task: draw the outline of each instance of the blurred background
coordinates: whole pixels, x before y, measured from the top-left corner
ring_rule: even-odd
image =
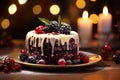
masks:
[[[61,14],[62,21],[63,21],[71,25],[73,30],[78,31],[77,26],[77,19],[82,16],[83,11],[86,10],[89,12],[89,19],[90,17],[93,21],[93,29],[92,31],[93,37],[97,32],[98,14],[102,13],[103,7],[105,5],[108,7],[109,11],[109,13],[111,13],[113,18],[112,23],[112,31],[117,38],[118,39],[120,39],[120,4],[120,0],[0,0],[0,44],[2,44],[1,40],[2,41],[5,37],[6,42],[7,42],[11,39],[25,39],[26,33],[31,30],[35,29],[38,25],[43,24],[38,19],[38,17],[43,17],[49,20],[57,20],[59,14],[60,16]]]

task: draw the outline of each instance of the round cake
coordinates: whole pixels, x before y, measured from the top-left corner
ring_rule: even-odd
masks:
[[[81,61],[81,56],[79,52],[79,37],[77,32],[71,30],[71,26],[68,24],[63,22],[59,25],[57,21],[50,21],[50,23],[45,25],[46,26],[41,25],[37,27],[33,30],[29,31],[26,35],[25,42],[25,49],[23,50],[21,50],[20,59],[21,61],[25,61],[30,63],[43,64],[56,64],[60,65],[75,64],[82,63],[85,61]],[[86,60],[87,63],[90,60]]]

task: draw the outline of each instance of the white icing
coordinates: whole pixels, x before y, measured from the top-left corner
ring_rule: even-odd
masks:
[[[60,41],[63,46],[66,42],[67,46],[67,50],[69,50],[69,41],[72,37],[75,41],[75,44],[77,44],[77,53],[79,50],[79,40],[78,33],[74,31],[71,31],[70,34],[66,35],[67,34],[61,34],[55,35],[51,33],[41,34],[36,34],[34,30],[30,31],[29,31],[26,36],[26,40],[27,44],[26,43],[27,47],[26,45],[27,49],[29,49],[28,42],[29,38],[30,40],[30,44],[31,46],[33,42],[33,47],[37,47],[35,46],[41,47],[41,52],[42,54],[40,55],[44,55],[43,50],[43,45],[46,38],[46,44],[47,42],[48,44],[49,40],[52,47],[52,52],[51,56],[53,56],[54,51],[55,41],[58,40],[58,47],[60,45]],[[38,39],[38,45],[37,42],[37,37]]]

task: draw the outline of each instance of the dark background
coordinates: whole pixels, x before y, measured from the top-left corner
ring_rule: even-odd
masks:
[[[58,16],[59,15],[61,15],[62,18],[65,17],[69,19],[71,23],[69,24],[71,25],[73,30],[77,31],[77,18],[80,17],[81,17],[83,11],[86,10],[90,13],[89,14],[95,13],[96,14],[100,14],[102,11],[104,5],[107,5],[110,13],[112,14],[113,18],[113,22],[112,31],[114,32],[118,32],[115,30],[118,30],[115,26],[120,24],[120,0],[96,0],[96,2],[92,2],[89,0],[85,0],[86,2],[86,7],[83,9],[81,9],[77,8],[75,4],[76,0],[29,0],[23,5],[19,5],[18,1],[16,0],[0,0],[0,21],[1,23],[2,19],[7,18],[9,19],[11,23],[10,22],[10,27],[6,29],[5,30],[1,28],[1,24],[0,27],[0,33],[6,32],[11,35],[15,39],[24,39],[27,32],[33,29],[39,25],[42,24],[38,19],[38,17],[43,17],[50,20],[57,20]],[[55,16],[53,15],[49,12],[49,7],[53,4],[57,4],[59,5],[61,10],[60,14],[59,14]],[[38,15],[34,15],[32,11],[33,6],[37,4],[40,4],[42,7],[42,12]],[[17,11],[14,15],[10,15],[8,12],[8,7],[13,3],[17,5]],[[97,26],[96,24],[94,25],[93,26],[93,34],[97,33],[96,32]]]

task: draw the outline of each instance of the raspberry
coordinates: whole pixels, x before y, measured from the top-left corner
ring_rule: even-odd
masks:
[[[70,25],[63,22],[62,21],[60,29],[60,33],[65,34],[70,34],[71,28],[71,26]]]
[[[88,63],[89,61],[89,57],[87,55],[83,55],[82,57],[81,55],[81,59],[82,63]]]
[[[36,28],[35,30],[36,34],[41,34],[43,30],[43,26],[41,25],[37,27]]]
[[[66,63],[65,59],[62,58],[58,60],[58,64],[61,65],[65,65]]]

